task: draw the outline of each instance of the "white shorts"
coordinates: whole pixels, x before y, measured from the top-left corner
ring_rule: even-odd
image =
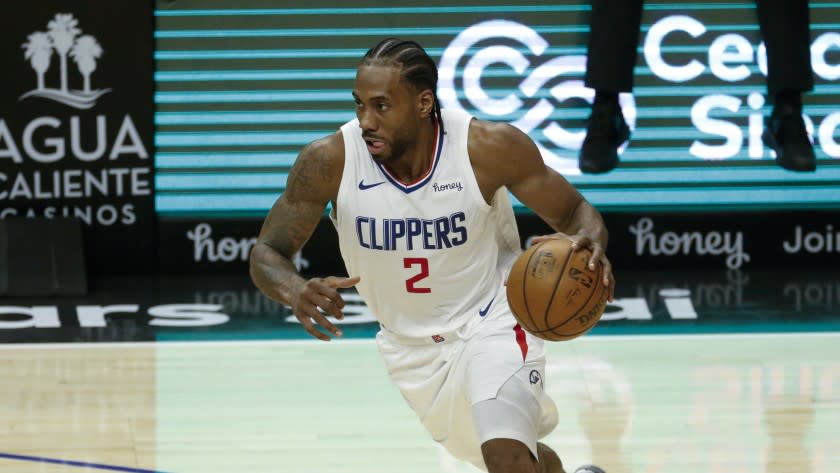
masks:
[[[551,432],[557,424],[556,405],[544,391],[545,373],[545,360],[543,341],[520,329],[505,304],[504,309],[487,316],[468,337],[461,337],[456,333],[442,334],[443,342],[400,339],[382,329],[377,336],[377,343],[390,377],[433,438],[456,458],[466,461],[486,470],[481,452],[481,444],[493,438],[512,438],[525,444],[537,459],[537,440]]]

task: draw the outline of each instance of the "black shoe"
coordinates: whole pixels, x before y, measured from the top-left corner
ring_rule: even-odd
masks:
[[[619,163],[618,148],[629,139],[630,131],[618,106],[606,106],[602,107],[594,106],[590,116],[586,135],[579,156],[579,168],[583,173],[594,174],[605,173],[615,168]]]
[[[804,121],[797,111],[792,112],[774,113],[767,122],[762,138],[763,142],[776,152],[776,161],[779,166],[788,170],[804,172],[815,171],[816,167],[816,157],[808,137]]]
[[[573,472],[576,473],[604,473],[606,472],[602,469],[596,466],[592,465],[584,465],[579,467]]]

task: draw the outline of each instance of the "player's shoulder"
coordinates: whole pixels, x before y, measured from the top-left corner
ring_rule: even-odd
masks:
[[[340,130],[335,133],[313,141],[303,148],[297,159],[297,164],[317,167],[323,173],[336,174],[340,175],[343,169],[345,155],[344,138]]]
[[[303,148],[297,158],[289,177],[289,187],[304,184],[312,189],[319,188],[324,190],[331,196],[336,193],[339,186],[344,168],[345,155],[344,146],[344,139],[340,131],[313,141]]]
[[[306,145],[301,152],[299,158],[328,162],[335,161],[343,161],[345,152],[344,145],[344,137],[340,130],[335,133],[315,140]]]
[[[469,129],[468,146],[471,157],[482,157],[490,159],[504,159],[508,158],[523,147],[533,146],[533,142],[528,135],[509,123],[488,121],[486,120],[472,119]]]

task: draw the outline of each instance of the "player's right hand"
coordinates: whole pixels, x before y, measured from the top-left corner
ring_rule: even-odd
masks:
[[[291,302],[291,307],[294,315],[309,334],[323,341],[331,341],[331,337],[316,328],[316,324],[321,326],[335,337],[339,337],[343,335],[342,331],[329,321],[325,314],[331,315],[340,321],[344,317],[343,310],[345,303],[337,289],[355,286],[361,280],[358,276],[350,278],[330,276],[326,278],[313,278],[306,281]]]

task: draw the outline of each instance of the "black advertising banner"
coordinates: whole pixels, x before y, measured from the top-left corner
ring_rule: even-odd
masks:
[[[736,270],[752,268],[835,268],[840,266],[840,215],[831,211],[776,212],[692,213],[681,214],[667,213],[605,213],[604,217],[610,234],[608,255],[617,273],[624,269],[632,271],[644,270],[711,269]],[[547,231],[547,226],[537,217],[529,214],[518,216],[520,233],[524,239]]]
[[[167,274],[247,274],[250,251],[255,244],[262,224],[262,219],[186,219],[162,218],[159,223],[161,272]],[[319,223],[310,239],[302,249],[294,258],[295,265],[302,274],[312,276],[345,275],[346,271],[339,253],[337,233],[331,221],[324,218]]]
[[[0,218],[79,218],[85,225],[84,236],[88,267],[96,273],[144,272],[156,269],[155,244],[153,117],[153,20],[152,1],[115,2],[108,0],[41,0],[19,4],[13,13],[0,16],[0,61],[3,65],[0,85]]]
[[[675,214],[671,213],[605,213],[604,217],[610,234],[608,255],[616,271],[667,270],[738,270],[768,268],[801,268],[830,269],[840,267],[840,216],[830,211],[796,212]],[[161,268],[164,273],[247,274],[249,254],[261,226],[262,219],[240,219],[235,221],[219,219],[164,219],[160,221]],[[336,232],[331,222],[324,217],[294,261],[303,274],[313,276],[342,275],[346,273],[339,251]],[[523,247],[529,245],[531,237],[551,233],[550,228],[538,217],[530,213],[519,213],[516,218]]]
[[[831,211],[802,211],[796,212],[737,213],[715,214],[647,214],[637,215],[619,214],[610,216],[610,258],[619,261],[629,269],[666,269],[718,268],[732,270],[752,268],[836,268],[840,263],[840,215]]]

